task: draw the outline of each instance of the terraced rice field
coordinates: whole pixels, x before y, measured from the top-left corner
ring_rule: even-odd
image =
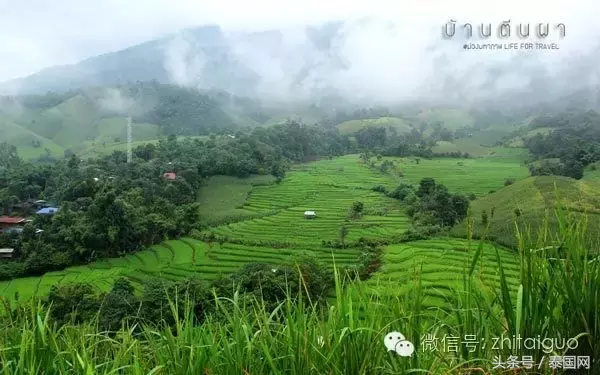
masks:
[[[59,272],[51,272],[39,277],[24,278],[0,282],[0,294],[14,301],[16,292],[20,301],[36,295],[44,295],[48,293],[52,285],[73,282],[88,282],[102,291],[109,291],[115,280],[120,277],[126,277],[137,287],[148,277],[158,277],[170,280],[181,280],[192,276],[209,281],[233,272],[249,262],[285,263],[302,254],[310,254],[331,267],[335,264],[340,267],[356,264],[358,253],[357,249],[334,250],[317,247],[274,249],[270,248],[230,244],[208,244],[189,238],[164,242],[150,249],[123,257],[95,262],[85,266],[71,267]]]
[[[228,176],[214,176],[201,186],[198,195],[198,201],[202,206],[200,213],[200,219],[203,224],[212,224],[230,218],[241,219],[255,215],[255,212],[244,208],[249,195],[256,186],[272,185],[275,181],[274,176],[254,176],[246,178],[239,178]]]
[[[443,303],[451,288],[463,289],[463,275],[468,272],[474,255],[479,243],[474,240],[470,245],[467,240],[452,238],[435,238],[426,240],[390,245],[385,248],[384,264],[379,273],[368,282],[371,291],[381,296],[397,296],[405,293],[416,285],[419,278],[428,298],[426,303],[435,304]],[[498,289],[499,281],[499,271],[495,247],[486,243],[474,271],[475,278],[480,282],[481,290],[485,292],[492,293]],[[511,289],[516,291],[518,287],[519,265],[519,260],[515,253],[498,246],[501,261]]]
[[[404,233],[408,226],[408,217],[404,214],[401,203],[371,190],[374,185],[383,185],[390,189],[398,182],[396,177],[367,169],[355,155],[329,160],[324,160],[296,167],[281,184],[254,187],[243,209],[261,217],[226,225],[218,226],[209,230],[218,235],[236,240],[246,240],[283,243],[290,246],[320,245],[323,241],[338,240],[340,227],[344,224],[348,229],[347,241],[357,240],[361,237],[379,239]],[[361,219],[347,220],[349,210],[355,201],[364,202],[364,213]],[[318,218],[311,220],[305,219],[303,213],[308,210],[315,210]]]
[[[248,179],[216,178],[200,190],[201,215],[214,225],[205,230],[226,239],[224,243],[207,243],[188,238],[166,241],[147,250],[119,258],[103,260],[84,266],[72,267],[60,272],[51,272],[42,276],[0,282],[0,294],[14,301],[17,293],[19,300],[47,293],[53,284],[73,282],[90,282],[101,291],[108,291],[117,277],[128,277],[137,288],[146,278],[155,277],[172,280],[194,277],[209,281],[235,271],[248,262],[283,263],[307,251],[331,267],[335,264],[340,267],[357,265],[360,249],[333,249],[322,246],[322,241],[339,240],[340,226],[348,227],[347,243],[361,238],[384,239],[403,234],[410,224],[401,202],[371,190],[378,184],[392,190],[402,180],[417,184],[422,177],[432,177],[448,186],[451,191],[486,193],[490,189],[503,187],[505,177],[519,178],[526,174],[514,155],[508,153],[482,159],[447,159],[421,160],[418,165],[412,158],[396,159],[397,169],[387,174],[363,164],[357,154],[295,166],[279,184],[261,177]],[[466,240],[440,238],[392,245],[385,248],[384,266],[375,278],[368,282],[367,287],[377,294],[398,295],[415,286],[415,277],[420,276],[433,302],[438,304],[444,293],[462,281],[462,274],[470,259]],[[492,246],[486,246],[481,265],[476,272],[484,287],[496,287],[497,267]],[[502,248],[502,257],[509,276],[515,279],[517,275],[517,256]],[[363,217],[348,219],[349,210],[356,200],[364,203]],[[227,224],[217,225],[224,217],[242,213],[241,217]],[[303,218],[306,210],[316,210],[318,218],[310,220]],[[404,177],[400,178],[397,171],[403,171]]]

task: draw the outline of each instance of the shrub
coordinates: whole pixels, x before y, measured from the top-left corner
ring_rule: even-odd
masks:
[[[412,192],[414,193],[414,188],[413,186],[409,184],[402,183],[399,185],[392,191],[387,194],[389,197],[401,200],[404,200],[408,194]]]
[[[76,324],[93,320],[100,308],[100,299],[92,285],[85,283],[70,283],[72,284],[53,285],[45,301],[50,308],[50,316],[60,325],[71,322]]]
[[[373,187],[372,186],[371,190],[376,192],[383,193],[385,194],[387,191],[386,187],[382,185],[377,185]]]
[[[360,280],[365,280],[371,277],[371,275],[379,270],[382,264],[382,250],[378,247],[374,246],[365,246],[359,257],[359,265],[357,269]]]
[[[212,286],[218,296],[233,296],[232,292],[238,289],[240,293],[248,294],[263,301],[268,311],[272,310],[289,296],[294,298],[300,294],[308,293],[308,297],[315,301],[325,298],[333,285],[333,273],[329,270],[317,263],[315,259],[307,256],[300,256],[293,265],[272,264],[255,262],[247,264],[236,272],[226,277],[213,281]]]
[[[485,211],[482,211],[481,216],[482,225],[485,226],[487,226],[489,221],[487,211],[483,210]]]
[[[22,262],[15,261],[6,262],[0,263],[0,281],[5,280],[10,280],[25,275],[27,270],[26,264]]]
[[[508,186],[513,184],[515,182],[514,179],[510,178],[506,179],[505,178],[504,185],[504,186]]]

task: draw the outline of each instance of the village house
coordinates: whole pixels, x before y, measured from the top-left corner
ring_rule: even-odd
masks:
[[[14,249],[12,248],[0,248],[0,258],[12,258],[14,254]]]
[[[25,201],[17,203],[4,207],[3,215],[8,216],[12,214],[18,214],[22,216],[28,216],[32,210],[38,210],[48,206],[47,202],[44,200],[28,199]]]
[[[172,181],[176,180],[177,174],[173,172],[168,172],[163,174],[163,178],[168,179],[166,180]]]
[[[54,215],[59,209],[55,207],[45,207],[47,208],[43,208],[37,211],[36,214],[41,215]]]
[[[23,228],[27,221],[24,217],[20,217],[0,216],[0,233],[17,232],[22,232]]]

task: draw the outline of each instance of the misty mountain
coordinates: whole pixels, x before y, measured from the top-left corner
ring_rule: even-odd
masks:
[[[90,58],[73,65],[58,66],[49,68],[27,77],[12,80],[0,85],[1,90],[8,94],[40,94],[49,91],[65,91],[96,86],[111,86],[130,82],[155,80],[161,83],[168,83],[172,80],[165,66],[165,54],[167,49],[174,44],[170,44],[174,37],[170,36],[138,45],[127,49]],[[219,27],[204,27],[187,33],[186,35],[195,41],[192,45],[204,48],[206,52],[217,55],[224,44],[221,39],[222,34]]]
[[[226,93],[201,91],[176,85],[161,84],[156,81],[146,81],[129,84],[72,90],[59,93],[53,92],[41,95],[8,96],[0,97],[0,141],[7,141],[18,146],[25,154],[40,155],[47,149],[47,153],[57,155],[68,149],[74,150],[94,146],[119,143],[126,140],[127,117],[131,117],[133,124],[133,136],[135,141],[149,141],[170,135],[195,136],[232,132],[245,127],[258,124],[266,118],[257,104],[249,99],[239,98]]]
[[[523,110],[538,106],[548,109],[575,106],[593,109],[600,105],[598,92],[600,68],[596,63],[600,55],[600,43],[588,41],[585,49],[568,49],[580,41],[551,41],[564,44],[556,51],[473,51],[462,48],[465,42],[479,42],[459,36],[451,40],[442,39],[439,27],[404,25],[373,19],[326,23],[322,25],[253,32],[229,32],[215,25],[189,29],[123,50],[94,57],[73,65],[48,68],[36,74],[0,84],[0,92],[25,94],[72,90],[92,86],[123,85],[130,82],[154,80],[195,89],[223,91],[236,96],[253,98],[266,106],[289,108],[312,106],[318,108],[346,107],[395,106],[411,103],[424,107],[433,105],[478,109],[484,107],[496,110]]]
[[[244,54],[254,54],[257,48],[272,58],[281,59],[294,68],[297,73],[296,77],[289,77],[288,84],[292,87],[301,85],[318,66],[319,62],[308,59],[308,55],[298,51],[297,56],[287,56],[283,45],[285,41],[282,33],[276,30],[259,33],[226,35],[219,26],[207,26],[194,29],[185,30],[180,33],[118,51],[87,59],[76,64],[49,68],[27,77],[13,80],[0,84],[0,92],[7,94],[37,94],[53,91],[59,92],[95,86],[123,85],[131,82],[156,80],[161,83],[172,83],[189,87],[220,90],[239,96],[255,96],[260,94],[261,72],[254,71],[246,59],[239,58]],[[329,24],[322,29],[306,28],[306,32],[312,48],[325,51],[329,50],[335,24]]]

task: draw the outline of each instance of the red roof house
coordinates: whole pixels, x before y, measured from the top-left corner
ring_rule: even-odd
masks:
[[[22,217],[18,217],[0,216],[0,232],[9,229],[22,226],[26,223],[26,219]]]
[[[176,173],[170,172],[166,172],[168,173],[164,173],[163,176],[165,178],[168,180],[175,180],[177,176]]]

